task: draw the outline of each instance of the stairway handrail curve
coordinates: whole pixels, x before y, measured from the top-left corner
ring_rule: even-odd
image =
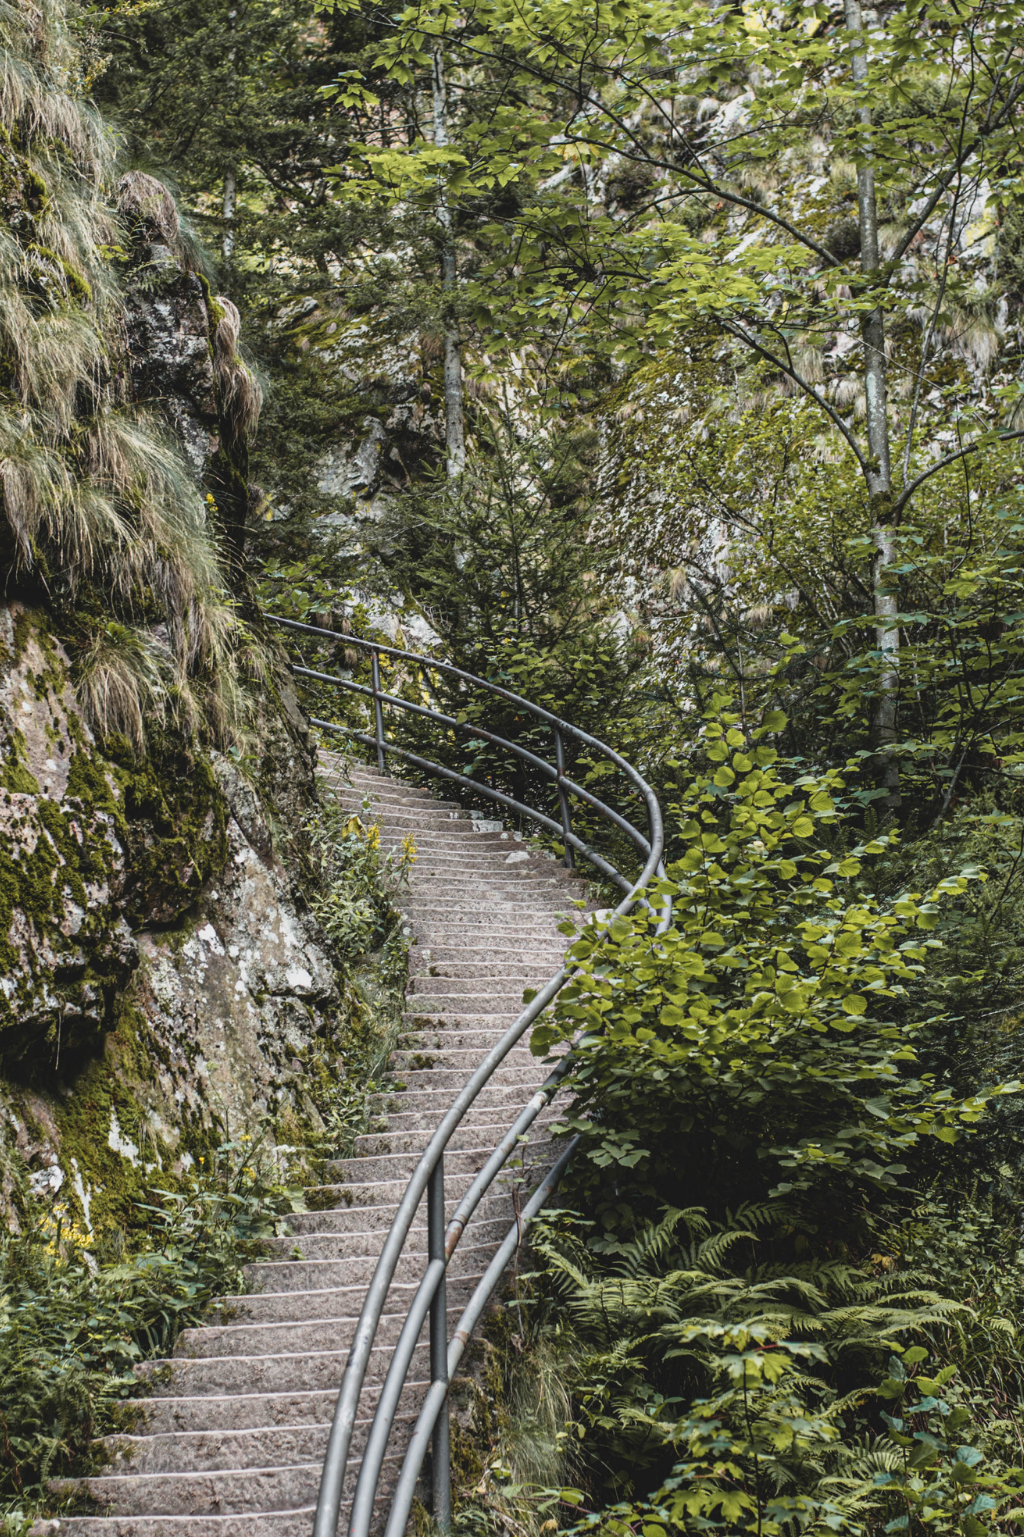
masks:
[[[525,697],[438,659],[267,613],[266,619],[286,630],[320,637],[369,652],[374,665],[374,688],[293,664],[293,672],[373,699],[377,736],[311,716],[311,724],[376,748],[381,767],[385,752],[396,754],[420,770],[456,782],[530,818],[562,838],[568,863],[574,848],[627,893],[603,922],[603,932],[640,902],[650,909],[644,893],[655,876],[663,876],[664,829],[658,797],[636,769],[605,743]],[[369,1359],[389,1289],[422,1196],[428,1194],[428,1229],[443,1234],[443,1244],[431,1235],[432,1253],[396,1344],[364,1450],[349,1522],[349,1537],[368,1537],[377,1488],[394,1416],[423,1323],[430,1310],[432,1377],[438,1348],[435,1323],[440,1318],[444,1361],[443,1373],[434,1378],[410,1441],[393,1499],[385,1537],[402,1537],[430,1436],[443,1424],[447,1457],[446,1397],[452,1376],[471,1333],[532,1217],[557,1183],[575,1148],[575,1137],[537,1185],[462,1314],[453,1338],[448,1342],[444,1298],[447,1267],[469,1219],[523,1135],[549,1101],[572,1062],[571,1052],[564,1055],[497,1145],[446,1226],[444,1221],[443,1160],[448,1142],[492,1074],[575,972],[564,965],[534,996],[465,1082],[433,1133],[403,1193],[370,1282],[354,1335],[328,1436],[312,1537],[336,1537],[349,1451]],[[383,703],[452,725],[510,750],[554,776],[562,804],[562,824],[510,796],[387,741],[383,732]],[[382,654],[438,670],[503,698],[550,725],[556,733],[557,766],[491,732],[380,690],[378,659]],[[623,771],[643,798],[648,816],[648,837],[564,774],[560,730],[598,750]],[[631,882],[572,832],[566,796],[571,791],[623,831],[648,855],[639,877]],[[671,897],[661,892],[660,933],[671,920]],[[435,1515],[438,1472],[435,1467]]]

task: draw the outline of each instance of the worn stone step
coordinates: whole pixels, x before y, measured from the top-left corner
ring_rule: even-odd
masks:
[[[447,999],[428,996],[424,997],[422,1007],[414,1010],[408,1010],[401,1015],[403,1028],[399,1038],[423,1033],[461,1029],[485,1030],[496,1044],[527,1007],[519,1000],[494,1000],[496,1007],[490,1010],[483,1006],[487,1000],[458,998]],[[466,1007],[471,1002],[472,1008]]]
[[[317,1392],[300,1391],[271,1394],[247,1393],[180,1398],[168,1397],[139,1399],[132,1434],[168,1435],[178,1433],[255,1430],[276,1426],[316,1425],[331,1421],[337,1397],[337,1387]]]
[[[584,884],[578,876],[553,859],[529,854],[516,842],[501,839],[496,849],[475,844],[461,844],[457,850],[441,844],[426,846],[418,852],[411,874],[417,877],[423,872],[449,878],[477,879],[534,877],[553,881],[555,885]]]
[[[525,1089],[527,1099],[540,1087],[550,1071],[545,1059],[530,1056],[528,1046],[515,1048],[496,1071],[489,1083]],[[435,1093],[446,1092],[449,1102],[466,1080],[459,1066],[449,1068],[433,1053],[431,1067],[418,1067],[409,1062],[396,1076],[409,1092],[429,1091]],[[528,1042],[529,1030],[524,1040]],[[480,1059],[476,1056],[474,1066]]]
[[[260,1392],[204,1393],[179,1397],[172,1395],[148,1397],[137,1401],[138,1412],[133,1424],[125,1424],[123,1434],[194,1433],[203,1431],[259,1429],[281,1425],[290,1426],[326,1423],[333,1417],[341,1373],[330,1386],[310,1389],[303,1386],[279,1392]],[[359,1418],[371,1419],[378,1405],[383,1379],[380,1375],[366,1384],[360,1397]],[[409,1377],[409,1388],[415,1390],[428,1377],[426,1372],[421,1376],[414,1374]]]
[[[288,1353],[250,1357],[233,1355],[218,1357],[176,1357],[170,1360],[143,1363],[136,1371],[142,1380],[153,1384],[154,1395],[182,1398],[206,1395],[273,1393],[333,1389],[337,1393],[348,1359],[346,1347],[332,1351]],[[382,1325],[377,1337],[379,1342],[370,1353],[367,1372],[367,1384],[383,1382],[400,1329],[400,1319],[395,1315],[393,1328]],[[428,1360],[427,1346],[421,1345],[414,1353],[414,1369],[425,1376]]]
[[[376,808],[361,815],[361,819],[368,825],[372,823],[380,827],[382,840],[389,834],[403,836],[407,833],[416,837],[433,833],[459,839],[492,834],[501,830],[499,824],[471,822],[461,811],[439,812],[421,812],[406,808]]]
[[[420,1137],[425,1145],[448,1107],[448,1096],[426,1096],[435,1103],[406,1112],[393,1112],[388,1116],[386,1128],[378,1132],[371,1131],[365,1136],[391,1138],[396,1134],[412,1133]],[[475,1107],[467,1111],[460,1125],[464,1127],[499,1125],[507,1129],[532,1096],[520,1095],[505,1106],[490,1104]],[[541,1112],[534,1125],[543,1124],[558,1115],[554,1109],[546,1109]],[[370,1143],[354,1147],[353,1152],[372,1151]]]
[[[458,897],[450,896],[443,903],[447,923],[464,918],[472,925],[479,923],[491,932],[495,923],[532,926],[542,929],[548,924],[554,929],[568,917],[579,917],[578,913],[553,896],[549,899],[511,898],[482,902],[479,891],[470,890]],[[420,920],[423,913],[434,911],[438,904],[438,893],[430,887],[428,899],[422,900],[413,892],[405,905],[407,922]]]
[[[321,1259],[325,1258],[362,1260],[367,1254],[375,1259],[380,1247],[372,1250],[373,1234],[312,1232],[307,1231],[272,1240],[270,1252],[283,1258]],[[375,1153],[422,1152],[430,1138],[430,1131],[387,1134],[387,1143],[375,1149],[366,1148],[366,1157]],[[500,1242],[503,1232],[485,1233],[475,1228],[475,1243]],[[412,1234],[411,1254],[418,1255],[420,1248]],[[422,1250],[425,1254],[425,1241]]]
[[[330,1204],[322,1209],[295,1214],[289,1218],[289,1223],[296,1234],[324,1232],[363,1234],[368,1244],[377,1244],[382,1229],[386,1230],[398,1208],[396,1204],[378,1202],[371,1206]],[[452,1214],[469,1184],[469,1179],[460,1182],[461,1194],[456,1194],[456,1182],[446,1180],[446,1210]],[[412,1234],[426,1232],[426,1206],[425,1199],[420,1204],[411,1229]],[[488,1217],[500,1217],[504,1215],[504,1208],[499,1205]],[[351,1188],[344,1186],[323,1187],[331,1191],[343,1191]]]
[[[429,1142],[435,1129],[432,1123],[400,1129],[390,1123],[386,1131],[366,1134],[357,1138],[353,1150],[355,1157],[369,1157],[387,1154],[421,1152]],[[477,1121],[472,1110],[467,1115],[447,1146],[453,1150],[472,1139],[474,1146],[495,1146],[507,1132],[512,1118],[502,1121]],[[539,1118],[529,1133],[535,1141],[542,1126],[548,1126],[552,1119],[551,1113],[544,1113],[544,1119]],[[492,1112],[485,1109],[478,1114],[494,1116]],[[288,1239],[281,1239],[280,1244],[288,1243]]]
[[[479,940],[492,935],[498,945],[504,945],[511,941],[554,940],[557,935],[557,924],[563,920],[552,915],[550,921],[525,922],[513,917],[504,918],[500,916],[472,918],[453,914],[449,909],[428,911],[421,910],[408,914],[404,927],[422,941],[428,933],[435,943],[445,944],[455,937],[471,934]],[[572,942],[563,936],[563,945]]]
[[[489,875],[484,883],[479,876],[465,875],[442,880],[428,873],[414,869],[410,872],[409,885],[412,906],[427,897],[462,906],[479,905],[483,889],[487,902],[499,906],[529,906],[540,912],[569,910],[575,901],[584,901],[585,894],[558,882],[537,877],[508,875]]]
[[[434,1073],[438,1071],[452,1073],[455,1079],[448,1079],[460,1086],[481,1062],[483,1054],[480,1050],[470,1050],[455,1048],[447,1048],[428,1052],[396,1052],[392,1059],[392,1071],[403,1076],[411,1077],[415,1073]],[[534,1080],[538,1087],[550,1069],[547,1058],[542,1059],[530,1058],[527,1047],[515,1047],[509,1055],[517,1066],[521,1061],[524,1065],[530,1060],[538,1062],[543,1069]]]
[[[446,810],[437,809],[432,803],[424,809],[396,806],[379,806],[361,814],[362,818],[380,826],[382,840],[387,832],[403,835],[407,832],[426,835],[434,834],[434,844],[438,843],[441,837],[451,841],[448,846],[457,849],[461,848],[463,839],[473,840],[480,837],[499,837],[503,829],[503,823],[497,818],[475,818],[460,809]]]
[[[403,1020],[414,1024],[421,1018],[458,1018],[497,1015],[515,1020],[524,1007],[522,987],[513,989],[507,987],[500,991],[467,993],[427,992],[407,995],[407,1009],[402,1015]]]
[[[344,1178],[347,1174],[366,1182],[409,1180],[419,1160],[417,1154],[407,1153],[351,1159],[328,1163],[326,1171],[329,1177]],[[447,1153],[445,1157],[445,1172],[477,1174],[490,1157],[494,1147],[493,1141],[486,1146]],[[537,1163],[538,1151],[545,1144],[528,1144],[523,1154],[530,1162]],[[263,1265],[255,1267],[262,1273]]]
[[[533,965],[521,959],[517,962],[496,960],[435,961],[431,959],[423,962],[423,969],[410,970],[410,991],[415,994],[437,991],[434,985],[419,985],[428,983],[443,986],[446,981],[464,983],[451,991],[472,990],[475,982],[497,981],[504,985],[512,974],[521,982],[524,975],[536,979],[526,984],[539,988],[547,983],[553,973],[548,964],[540,963]]]
[[[252,1358],[327,1352],[350,1348],[363,1297],[351,1298],[351,1289],[345,1288],[349,1293],[351,1310],[347,1316],[300,1320],[280,1317],[266,1322],[212,1325],[185,1331],[175,1348],[174,1361],[232,1357]],[[475,1275],[449,1284],[452,1296],[464,1306],[483,1272],[480,1268]],[[394,1333],[393,1322],[403,1320],[416,1287],[410,1286],[401,1311],[396,1305],[380,1321],[388,1339]],[[417,1265],[417,1283],[427,1265],[424,1255]],[[286,1299],[279,1294],[275,1302],[282,1311],[286,1308]]]
[[[319,1461],[290,1465],[236,1469],[155,1473],[145,1476],[101,1474],[88,1480],[88,1495],[101,1512],[108,1515],[197,1516],[248,1514],[312,1505],[318,1493],[321,1469]],[[351,1500],[361,1460],[354,1457],[349,1463],[344,1489],[346,1497]],[[71,1493],[77,1487],[72,1481],[62,1481],[58,1487]],[[401,1459],[391,1458],[394,1474]]]
[[[424,791],[386,786],[343,786],[335,791],[336,803],[344,809],[360,811],[367,809],[372,810],[378,807],[419,809],[429,812],[454,811],[465,814],[458,802],[432,796]]]
[[[358,1277],[366,1284],[372,1276],[376,1262],[376,1255],[360,1260],[353,1259],[315,1258],[275,1261],[258,1261],[245,1268],[265,1293],[284,1294],[291,1291],[313,1291],[359,1284]],[[383,1173],[396,1173],[407,1182],[409,1174],[399,1173],[407,1166],[411,1170],[418,1160],[411,1156],[371,1160],[382,1165]],[[402,1281],[418,1281],[422,1267],[418,1255],[412,1255],[401,1259],[397,1274]],[[460,1247],[453,1261],[456,1271],[463,1274],[471,1264],[472,1251]]]
[[[201,1517],[189,1515],[179,1516],[166,1515],[84,1516],[63,1517],[57,1522],[38,1523],[32,1530],[39,1537],[310,1537],[315,1506],[311,1504],[288,1510]]]
[[[410,969],[418,969],[425,964],[483,960],[503,964],[519,961],[533,968],[543,967],[547,975],[553,975],[562,963],[566,938],[555,933],[532,936],[524,939],[502,933],[489,942],[475,932],[471,937],[453,941],[447,937],[418,940],[410,954]]]
[[[310,1188],[307,1192],[307,1201],[325,1208],[340,1209],[348,1207],[358,1219],[360,1226],[368,1227],[380,1220],[386,1223],[391,1219],[383,1216],[387,1208],[395,1209],[405,1193],[407,1178],[389,1181],[338,1183]],[[473,1173],[452,1175],[446,1166],[445,1190],[446,1204],[450,1214],[473,1182]],[[457,1077],[457,1088],[465,1081],[465,1074]],[[431,1078],[434,1074],[426,1073],[417,1076]],[[528,1081],[534,1082],[532,1073]]]
[[[446,1012],[463,1004],[473,1013],[490,1012],[493,1002],[504,1002],[507,1006],[521,1009],[524,989],[522,974],[512,977],[507,974],[478,978],[453,978],[424,971],[410,978],[405,999],[405,1014],[433,1008],[435,1004]],[[540,991],[550,978],[545,975],[534,991]]]
[[[107,1459],[103,1470],[107,1475],[146,1476],[156,1473],[236,1470],[317,1462],[322,1463],[330,1429],[330,1419],[315,1424],[273,1425],[254,1428],[222,1428],[155,1434],[110,1436],[96,1447]],[[401,1413],[396,1417],[395,1434],[408,1434],[429,1384],[425,1382],[407,1387]],[[351,1453],[361,1458],[372,1418],[357,1419],[352,1434]]]
[[[494,1043],[494,1031],[487,1028],[488,1021],[495,1016],[464,1016],[466,1028],[462,1028],[463,1019],[453,1016],[440,1027],[429,1028],[425,1023],[415,1030],[406,1031],[400,1036],[397,1050],[429,1055],[456,1050],[477,1050],[481,1060]],[[513,1047],[513,1053],[528,1053],[528,1042]],[[511,1024],[518,1016],[510,1013],[505,1017]]]
[[[287,1343],[283,1329],[294,1329],[296,1340],[306,1333],[328,1342],[317,1344],[316,1349],[335,1348],[335,1342],[347,1337],[353,1319],[359,1316],[365,1297],[365,1283],[298,1291],[255,1294],[218,1301],[204,1325],[184,1332],[175,1350],[175,1357],[197,1358],[201,1355],[280,1353],[301,1346]],[[447,1288],[453,1296],[468,1299],[494,1247],[507,1233],[515,1216],[509,1201],[509,1210],[492,1224],[471,1222],[451,1260]],[[426,1237],[424,1233],[403,1269],[402,1279],[391,1282],[387,1296],[385,1316],[405,1316],[427,1266]],[[325,1248],[324,1254],[310,1253],[311,1262],[341,1258]],[[324,1246],[339,1242],[341,1235],[314,1235]]]

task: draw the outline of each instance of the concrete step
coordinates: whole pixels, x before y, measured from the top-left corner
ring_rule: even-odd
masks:
[[[343,1178],[348,1175],[367,1182],[408,1181],[420,1160],[417,1153],[403,1153],[354,1158],[336,1162],[328,1162],[326,1170],[328,1177]],[[448,1153],[445,1157],[445,1172],[451,1168],[453,1173],[478,1173],[493,1153],[494,1142],[485,1146]],[[524,1148],[523,1156],[528,1163],[537,1164],[547,1143],[531,1144]],[[261,1262],[257,1267],[262,1274],[263,1267]]]
[[[262,1512],[312,1505],[316,1500],[322,1467],[318,1461],[291,1465],[203,1471],[164,1472],[141,1476],[102,1474],[87,1480],[88,1495],[102,1513],[115,1516],[188,1516],[255,1515]],[[352,1498],[361,1458],[353,1458],[349,1463],[344,1490],[346,1498]],[[77,1487],[73,1481],[62,1481],[57,1487],[70,1493]],[[392,1477],[396,1474],[401,1458],[392,1458]]]
[[[64,1516],[56,1523],[38,1523],[34,1531],[55,1537],[310,1537],[315,1507],[311,1504],[289,1510],[201,1517],[191,1515],[123,1516]]]
[[[108,1458],[103,1471],[109,1475],[144,1476],[156,1473],[232,1470],[323,1462],[330,1426],[330,1417],[320,1423],[239,1428],[209,1428],[200,1430],[110,1437],[97,1445],[97,1451]],[[403,1408],[396,1420],[395,1434],[408,1434],[429,1384],[425,1382],[410,1387],[403,1397]],[[372,1418],[358,1419],[353,1428],[351,1454],[361,1457]],[[321,1401],[321,1410],[330,1413],[334,1405]]]
[[[286,1393],[300,1391],[338,1390],[350,1353],[346,1346],[332,1351],[286,1353],[253,1357],[232,1355],[217,1357],[176,1357],[170,1360],[144,1363],[136,1370],[141,1379],[153,1385],[154,1395],[181,1398],[205,1395]],[[383,1327],[368,1362],[367,1383],[380,1385],[386,1374],[394,1344],[397,1340],[401,1321],[396,1314],[392,1333]],[[425,1343],[414,1351],[414,1368],[418,1375],[427,1375],[428,1353]]]
[[[428,1102],[425,1108],[419,1106],[408,1112],[393,1112],[388,1116],[386,1129],[381,1132],[370,1132],[365,1135],[391,1138],[395,1133],[415,1133],[427,1141],[449,1106],[448,1096],[423,1096]],[[519,1111],[524,1108],[531,1096],[519,1095],[506,1106],[487,1104],[469,1110],[460,1125],[470,1127],[497,1124],[507,1129],[512,1123]],[[556,1116],[558,1112],[552,1108],[541,1112],[535,1125],[543,1124]],[[358,1147],[353,1150],[359,1152],[370,1149]]]
[[[289,1225],[296,1235],[330,1232],[366,1235],[367,1244],[376,1244],[381,1231],[387,1229],[398,1209],[397,1204],[380,1201],[370,1206],[355,1205],[350,1206],[331,1204],[322,1209],[295,1214],[289,1218]],[[411,1231],[415,1233],[426,1231],[426,1207],[424,1199],[416,1213]],[[455,1183],[448,1181],[446,1185],[446,1208],[450,1215],[458,1204],[462,1194],[455,1196]],[[346,1191],[351,1188],[346,1186],[321,1187],[332,1192]],[[504,1207],[499,1204],[491,1216],[504,1217]],[[469,1179],[461,1182],[463,1195],[469,1184]]]
[[[391,1122],[385,1132],[370,1133],[357,1138],[353,1150],[354,1156],[361,1157],[422,1151],[433,1136],[434,1126],[430,1124],[399,1129]],[[507,1132],[512,1117],[505,1121],[478,1122],[469,1119],[474,1113],[470,1111],[448,1145],[449,1149],[458,1147],[461,1140],[467,1142],[472,1139],[475,1145],[495,1146]],[[531,1129],[531,1139],[536,1140],[542,1126],[549,1125],[554,1115],[545,1112],[543,1120],[538,1120]],[[485,1109],[480,1115],[494,1115]],[[291,1240],[281,1239],[275,1241],[284,1244]]]

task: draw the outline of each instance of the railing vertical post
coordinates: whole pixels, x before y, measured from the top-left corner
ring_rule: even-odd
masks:
[[[449,1407],[447,1396],[437,1418],[432,1437],[432,1499],[434,1520],[442,1533],[450,1533],[452,1519]],[[431,1383],[448,1382],[447,1275],[441,1281],[430,1307],[430,1369]],[[427,1191],[428,1213],[428,1260],[445,1259],[445,1239],[444,1160],[442,1155],[430,1176]]]
[[[371,654],[372,676],[372,682],[375,716],[375,730],[377,750],[378,769],[382,775],[385,771],[385,755],[383,745],[384,734],[382,702],[380,696],[380,679],[379,654],[375,649]]]
[[[565,837],[565,853],[563,863],[567,868],[574,869],[574,854],[568,839],[571,829],[571,812],[568,794],[564,786],[565,763],[565,754],[562,733],[559,727],[555,726],[553,730],[556,754],[557,780],[562,824]]]

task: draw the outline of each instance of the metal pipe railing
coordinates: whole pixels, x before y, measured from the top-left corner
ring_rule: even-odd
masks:
[[[312,724],[329,733],[340,733],[374,751],[381,773],[390,754],[428,774],[485,797],[539,825],[563,843],[565,863],[572,869],[577,852],[625,893],[612,916],[626,914],[640,901],[657,917],[645,890],[656,877],[663,876],[663,823],[656,795],[637,770],[606,744],[522,696],[441,661],[301,622],[266,616],[286,630],[358,648],[370,655],[372,687],[297,664],[295,675],[361,695],[372,706],[373,734],[312,716]],[[428,1255],[426,1268],[395,1346],[366,1443],[349,1517],[349,1537],[368,1537],[382,1467],[399,1402],[422,1328],[429,1317],[430,1386],[405,1458],[392,1503],[386,1537],[402,1537],[427,1447],[432,1445],[434,1517],[443,1532],[451,1526],[451,1494],[447,1397],[449,1384],[474,1327],[532,1219],[561,1177],[577,1142],[573,1140],[541,1180],[499,1248],[448,1343],[446,1269],[471,1216],[572,1065],[571,1052],[563,1057],[496,1145],[445,1227],[444,1152],[455,1130],[496,1070],[573,974],[564,966],[535,996],[469,1077],[432,1135],[400,1201],[371,1280],[356,1328],[331,1427],[314,1522],[314,1537],[336,1537],[349,1450],[368,1361],[391,1282],[421,1199],[427,1198]],[[558,798],[558,820],[504,792],[423,757],[386,738],[384,706],[411,713],[511,752],[553,782]],[[497,696],[551,728],[555,751],[554,766],[530,749],[478,725],[385,691],[381,686],[380,657],[415,663],[422,671],[431,695],[430,669]],[[647,837],[618,812],[566,775],[566,735],[603,754],[641,795],[647,814]],[[575,796],[632,841],[645,860],[639,877],[631,881],[573,831],[570,796]],[[671,921],[671,897],[657,892],[659,934]]]

